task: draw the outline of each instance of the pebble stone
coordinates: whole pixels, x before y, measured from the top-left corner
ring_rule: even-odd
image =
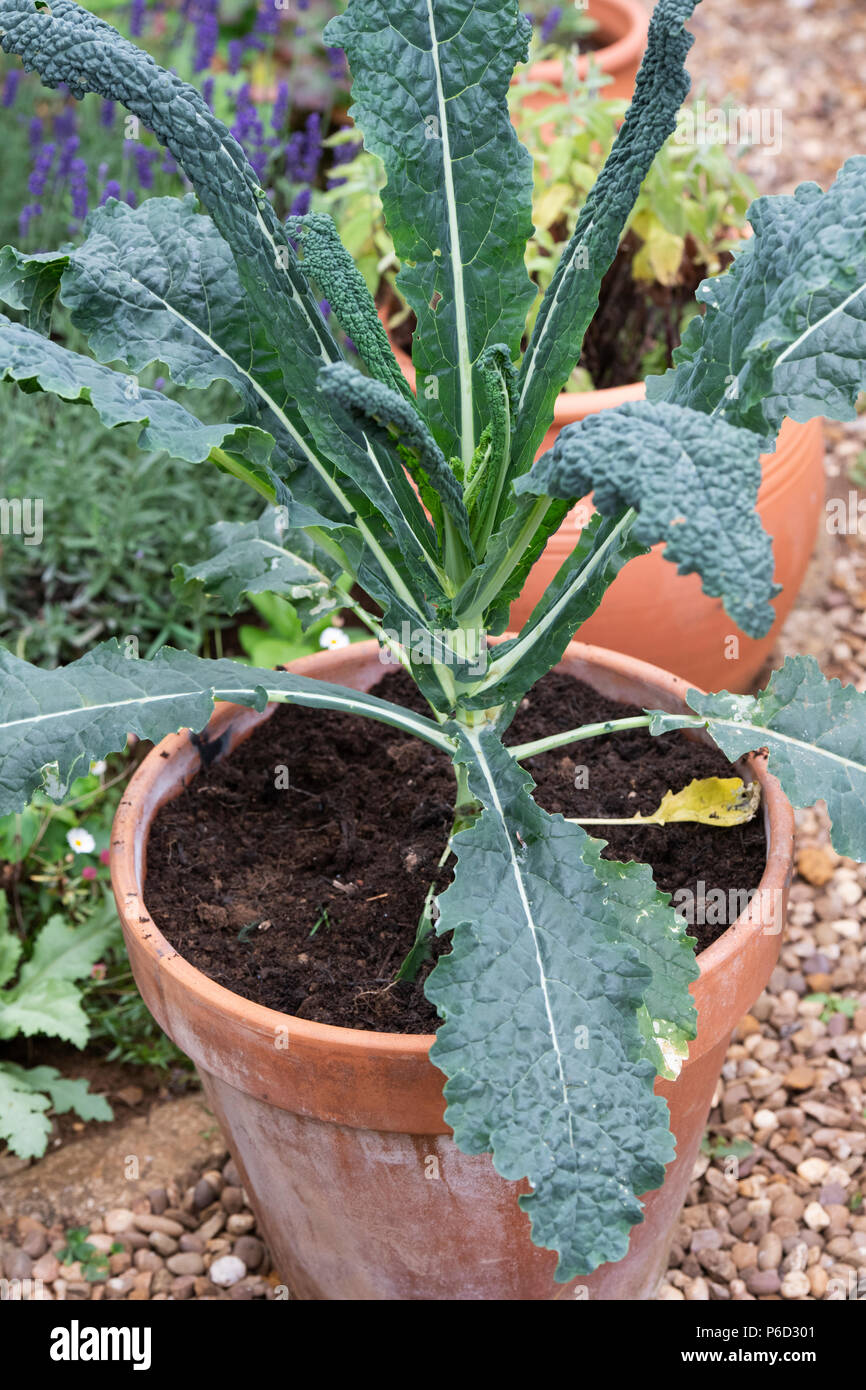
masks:
[[[246,1277],[247,1270],[243,1261],[235,1255],[224,1255],[215,1260],[210,1266],[208,1273],[210,1279],[216,1286],[228,1288]]]

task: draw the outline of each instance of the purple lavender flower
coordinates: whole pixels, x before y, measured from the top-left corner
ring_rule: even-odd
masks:
[[[552,41],[556,31],[563,17],[563,6],[554,6],[543,19],[541,24],[540,33],[541,39],[543,43],[548,43]]]
[[[320,164],[322,153],[322,122],[321,115],[317,112],[313,112],[308,116],[305,127],[304,176],[305,181],[311,184],[315,179]]]
[[[69,187],[72,204],[73,216],[80,221],[86,219],[88,208],[88,196],[87,165],[85,160],[81,158],[75,158],[72,163],[69,173]]]
[[[350,141],[335,146],[332,151],[332,164],[334,169],[350,162],[360,153],[362,146],[361,142],[355,141]],[[345,184],[346,180],[331,173],[326,184],[329,190]]]
[[[2,107],[9,108],[13,106],[16,100],[21,78],[21,70],[17,68],[13,68],[7,75],[4,83],[2,95]]]
[[[101,104],[100,118],[101,125],[106,128],[112,128],[114,123],[115,118],[116,106],[115,102],[108,100],[103,100]]]
[[[269,37],[277,34],[279,25],[279,19],[276,8],[271,0],[262,0],[258,8],[253,27],[253,33]]]
[[[40,147],[34,165],[28,180],[28,189],[32,196],[36,198],[40,197],[44,192],[49,174],[53,164],[56,147],[55,143],[48,143]]]
[[[310,188],[304,188],[296,197],[290,207],[290,215],[295,216],[305,216],[310,210],[312,198],[312,193]]]
[[[243,40],[239,39],[231,39],[228,45],[228,68],[230,75],[236,75],[240,72],[243,60],[245,45]]]
[[[77,131],[77,122],[75,110],[65,105],[53,119],[53,128],[56,138],[66,140],[75,136]]]
[[[264,134],[258,111],[251,97],[249,85],[245,82],[236,95],[236,118],[230,132],[243,147],[251,164],[257,175],[261,180],[267,163]]]
[[[328,58],[329,75],[333,81],[338,82],[345,80],[347,73],[345,53],[343,49],[336,47],[328,47],[326,51]]]
[[[326,299],[322,299],[319,303],[319,309],[326,321],[331,317],[331,307],[330,302]]]
[[[213,103],[214,81],[214,77],[208,77],[202,82],[201,93],[205,102],[212,111],[213,109]]]
[[[178,166],[173,156],[170,151],[165,149],[163,161],[160,167],[162,172],[171,175],[178,173]]]
[[[153,188],[154,178],[153,166],[159,154],[138,142],[135,152],[135,162],[138,181],[142,189],[148,190]]]
[[[68,179],[80,145],[80,138],[74,135],[65,140],[58,164],[56,179],[59,184]]]
[[[28,233],[31,220],[36,217],[41,216],[42,212],[42,207],[39,203],[25,205],[21,210],[19,217],[19,236],[21,240],[25,239]]]
[[[295,132],[290,138],[285,147],[285,166],[287,179],[295,183],[312,184],[317,174],[322,154],[321,119],[319,113],[313,112],[308,116],[303,132]]]
[[[124,195],[125,202],[132,208],[136,208],[138,201],[136,191],[130,188],[126,192]]]
[[[31,154],[35,154],[36,149],[42,142],[44,130],[44,125],[42,119],[35,115],[29,122],[28,133],[28,139],[31,150]]]
[[[139,37],[143,33],[146,15],[146,0],[130,0],[130,11],[129,18],[130,34],[134,37]]]
[[[152,388],[158,391],[164,391],[166,384],[166,378],[160,376],[155,379]]]
[[[195,17],[196,31],[195,38],[196,42],[194,64],[194,72],[200,72],[209,68],[217,48],[219,29],[215,0],[204,0]]]
[[[107,182],[100,197],[100,206],[102,206],[111,198],[119,200],[121,195],[121,189],[118,181],[112,179]]]
[[[284,81],[279,81],[277,92],[272,111],[270,123],[272,129],[279,135],[285,129],[289,107],[289,90],[288,83]]]
[[[285,175],[292,182],[299,182],[301,178],[300,172],[303,159],[304,137],[303,132],[295,132],[290,137],[285,146]]]

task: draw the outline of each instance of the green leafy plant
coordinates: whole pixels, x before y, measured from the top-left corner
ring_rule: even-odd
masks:
[[[743,1159],[751,1155],[754,1147],[749,1140],[738,1138],[730,1139],[725,1136],[706,1134],[701,1142],[701,1152],[714,1160],[729,1158]]]
[[[66,1232],[66,1244],[58,1254],[61,1265],[68,1266],[74,1263],[80,1263],[83,1278],[89,1282],[99,1282],[107,1279],[109,1272],[108,1255],[97,1250],[88,1239],[90,1231],[88,1227],[68,1228]],[[110,1254],[123,1252],[123,1246],[118,1242],[112,1242]]]
[[[69,407],[48,395],[29,397],[17,388],[0,396],[0,428],[5,442],[0,461],[0,498],[38,498],[42,507],[42,540],[35,546],[26,535],[4,534],[0,540],[0,640],[31,661],[51,666],[76,658],[102,636],[134,637],[145,656],[167,642],[204,654],[220,654],[229,620],[223,603],[208,596],[200,586],[183,594],[171,592],[171,568],[180,552],[191,566],[208,556],[208,527],[229,514],[239,523],[254,518],[259,505],[229,478],[215,474],[208,488],[203,490],[186,465],[157,451],[137,451],[134,431],[126,426],[109,434],[85,404]],[[62,322],[65,345],[77,344]]]
[[[5,887],[4,921],[14,925],[22,962],[30,957],[46,923],[61,920],[99,951],[91,966],[76,979],[74,988],[88,1021],[88,1047],[124,1064],[189,1069],[189,1061],[157,1027],[136,990],[123,943],[120,925],[108,894],[109,872],[107,865],[111,823],[131,766],[130,760],[112,759],[112,766],[95,767],[72,783],[69,797],[59,805],[40,792],[23,811],[0,818],[0,881]],[[36,1068],[29,1071],[29,1090],[52,1098],[46,1081],[61,1079],[53,1068]],[[48,1135],[47,1123],[37,1134],[41,1153]],[[86,1083],[64,1081],[59,1096],[70,1083],[86,1094]],[[20,1068],[15,1072],[19,1090],[28,1089]],[[15,1026],[5,1036],[6,1042],[18,1038],[22,1031]],[[111,1112],[104,1106],[101,1118],[110,1118]]]
[[[703,277],[716,275],[728,265],[746,226],[746,214],[756,189],[739,165],[739,155],[720,144],[679,139],[677,131],[660,148],[624,224],[618,253],[601,285],[600,310],[583,345],[581,364],[573,371],[565,387],[580,390],[623,384],[667,368],[674,347],[697,309],[693,290]],[[627,110],[627,102],[600,95],[566,66],[565,99],[539,108],[534,102],[546,95],[562,96],[547,84],[526,78],[512,85],[509,99],[513,124],[532,155],[534,165],[533,232],[526,247],[526,266],[539,292],[526,320],[529,331],[582,209],[608,157]],[[399,262],[385,223],[381,194],[387,176],[379,157],[367,149],[340,169],[344,179],[337,187],[317,195],[317,205],[332,215],[373,296],[388,303],[390,328],[398,331],[408,312],[400,302],[397,285]],[[348,131],[331,137],[338,147],[349,141]]]
[[[804,1002],[822,1004],[822,1010],[820,1015],[821,1021],[827,1023],[837,1014],[852,1019],[858,1008],[858,1001],[852,997],[844,997],[837,994],[825,992],[815,992],[804,997]]]
[[[243,600],[254,608],[267,625],[265,629],[244,623],[238,631],[239,643],[254,665],[273,666],[284,664],[323,648],[346,645],[369,635],[367,628],[342,624],[341,607],[364,617],[360,603],[351,597],[352,577],[331,566],[324,586],[311,550],[308,556],[296,548],[292,554],[283,547],[284,513],[269,507],[257,521],[244,524],[218,523],[210,528],[210,558],[195,566],[177,563],[174,590],[188,602],[200,601],[218,593],[228,613],[235,613]],[[272,592],[276,584],[281,592]]]
[[[20,939],[10,930],[6,895],[0,892],[0,1040],[43,1033],[84,1047],[88,1038],[88,1021],[81,1004],[80,982],[119,931],[113,903],[106,897],[101,912],[93,915],[85,925],[71,925],[60,915],[52,916],[38,932],[28,958],[21,963],[24,948]],[[90,1093],[87,1081],[64,1078],[56,1068],[48,1066],[26,1067],[0,1060],[0,1135],[21,1158],[43,1154],[51,1128],[47,1113],[52,1107],[58,1114],[72,1110],[83,1120],[109,1120],[113,1112],[104,1097]]]
[[[451,938],[424,987],[444,1019],[430,1057],[446,1076],[447,1119],[463,1152],[491,1154],[499,1174],[531,1183],[522,1201],[537,1245],[559,1251],[557,1278],[566,1282],[625,1254],[643,1193],[658,1187],[675,1152],[665,1102],[653,1092],[656,1075],[674,1076],[695,1032],[693,941],[645,865],[604,861],[601,841],[536,805],[526,758],[618,728],[705,730],[730,760],[759,748],[797,806],[826,799],[837,852],[866,859],[866,695],[823,677],[814,660],[789,659],[757,697],[688,692],[686,713],[652,711],[507,747],[502,738],[524,693],[553,666],[622,565],[657,542],[753,637],[769,630],[775,593],[771,544],[754,509],[761,462],[785,415],[851,417],[865,375],[866,159],[850,160],[827,193],[812,185],[752,206],[753,233],[727,273],[705,283],[672,372],[650,382],[650,398],[563,429],[553,450],[535,461],[640,188],[689,88],[684,66],[694,0],[660,0],[629,114],[583,207],[520,355],[534,289],[523,260],[531,229],[532,165],[508,118],[507,85],[527,50],[528,28],[514,2],[391,4],[353,0],[325,36],[349,54],[356,121],[389,172],[382,203],[401,265],[401,290],[416,315],[417,398],[404,382],[359,271],[322,218],[281,223],[236,143],[195,92],[69,0],[0,0],[2,47],[77,95],[93,89],[138,113],[182,165],[201,202],[154,199],[136,211],[111,202],[90,218],[83,246],[35,255],[2,252],[2,294],[28,322],[0,324],[0,371],[31,389],[89,401],[107,426],[137,422],[142,446],[229,471],[284,511],[272,566],[308,624],[322,602],[352,609],[338,576],[350,574],[380,608],[355,615],[409,671],[430,705],[430,716],[332,683],[167,649],[144,661],[109,640],[61,670],[48,673],[0,651],[0,811],[17,809],[50,774],[56,795],[84,760],[123,746],[129,729],[154,740],[179,727],[202,729],[217,699],[263,708],[268,699],[361,715],[413,733],[454,760],[453,882],[424,915],[399,978],[415,971],[434,930]],[[573,503],[592,491],[597,512],[521,632],[490,647],[531,564]],[[183,387],[206,390],[202,415],[149,388],[126,393],[127,378],[158,360]],[[72,354],[45,334],[58,296],[89,340],[93,358]],[[324,295],[367,369],[350,366],[318,305]],[[233,416],[215,412],[213,383],[229,383],[238,398]],[[256,547],[249,580],[239,566],[231,587],[261,584],[261,550]]]

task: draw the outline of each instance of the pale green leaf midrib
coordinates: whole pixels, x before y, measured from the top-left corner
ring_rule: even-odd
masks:
[[[746,729],[754,730],[756,737],[755,747],[766,746],[768,739],[787,744],[799,750],[803,750],[821,758],[832,760],[862,775],[866,772],[866,763],[861,763],[826,749],[806,739],[784,734],[767,725],[756,724],[751,721],[740,721],[722,718],[712,715],[699,715],[698,717],[706,721],[708,730],[712,732],[712,726],[721,726],[740,733]]]
[[[427,0],[428,23],[431,45],[431,57],[434,69],[443,158],[443,172],[449,229],[449,256],[451,262],[455,301],[454,305],[457,334],[461,406],[461,456],[465,472],[470,468],[474,454],[474,410],[470,353],[460,230],[451,157],[449,124],[439,56],[439,41],[436,31],[432,0]]]
[[[473,748],[480,769],[487,785],[492,805],[501,825],[508,846],[509,864],[515,883],[526,925],[531,934],[549,1032],[562,1092],[562,1098],[568,1120],[570,1147],[575,1150],[572,1109],[569,1103],[568,1090],[563,1061],[563,1055],[555,1023],[539,941],[538,930],[527,895],[517,856],[494,779],[479,737],[473,730],[466,729],[466,736]]]
[[[835,317],[844,313],[849,306],[866,291],[866,281],[836,306],[811,325],[787,348],[780,354],[774,365],[774,370],[791,355],[816,332]]]

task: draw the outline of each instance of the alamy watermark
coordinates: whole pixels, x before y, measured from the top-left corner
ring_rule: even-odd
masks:
[[[6,498],[0,497],[0,536],[23,536],[25,545],[41,545],[43,538],[43,498]]]
[[[706,101],[698,100],[692,106],[682,109],[679,113],[673,138],[676,143],[686,145],[761,146],[774,156],[782,149],[782,111],[778,108],[707,107]]]
[[[763,923],[763,935],[780,935],[785,924],[785,896],[782,890],[757,888],[747,889],[732,888],[726,891],[720,888],[708,888],[704,880],[698,880],[694,890],[687,888],[677,889],[672,896],[672,905],[690,925],[728,926],[748,912],[758,915]]]
[[[428,665],[434,663],[445,667],[464,666],[471,677],[481,676],[486,673],[488,652],[486,632],[482,629],[435,629],[413,628],[409,621],[403,620],[399,633],[393,629],[383,629],[385,645],[381,646],[379,656],[383,665],[401,664],[401,651],[415,663]]]

